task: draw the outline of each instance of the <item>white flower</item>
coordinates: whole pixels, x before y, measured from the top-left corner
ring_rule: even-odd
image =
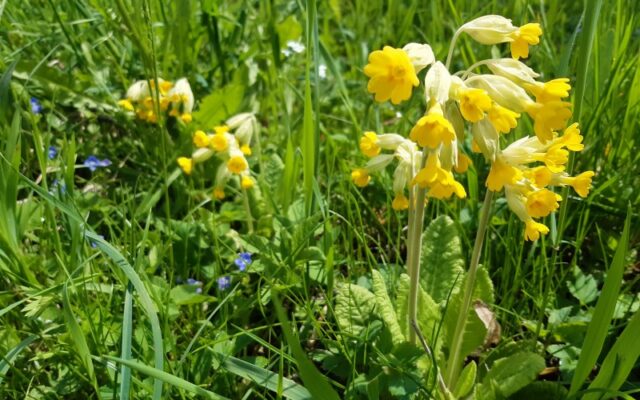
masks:
[[[475,75],[464,82],[469,86],[483,89],[488,92],[489,96],[500,105],[516,112],[524,112],[534,103],[527,94],[525,90],[510,80],[502,76],[492,75],[486,75]]]
[[[425,95],[428,103],[432,100],[434,100],[441,104],[445,104],[449,97],[449,93],[451,84],[451,77],[447,69],[442,63],[438,61],[429,69],[425,78]]]
[[[320,64],[318,67],[318,74],[321,79],[325,79],[326,78],[327,66],[324,64]]]
[[[259,128],[257,120],[253,113],[241,113],[229,118],[226,122],[226,124],[230,129],[235,131],[235,136],[241,144],[250,144],[253,134],[257,132]]]
[[[416,73],[420,72],[421,70],[430,65],[435,61],[435,57],[433,52],[430,46],[426,44],[413,43],[409,43],[402,48],[408,54],[411,61],[414,66]]]
[[[171,90],[169,91],[168,96],[172,101],[177,101],[183,103],[183,113],[187,114],[191,114],[194,104],[194,96],[189,83],[186,78],[180,78],[175,84]]]
[[[141,101],[146,98],[150,96],[150,92],[149,88],[148,81],[144,80],[139,80],[134,83],[128,88],[126,96],[129,100],[136,102]]]
[[[306,48],[304,44],[298,41],[289,40],[286,44],[286,48],[282,49],[282,53],[287,57],[288,57],[294,53],[298,54],[304,52]]]
[[[494,74],[502,76],[520,84],[523,83],[530,83],[535,84],[535,78],[539,77],[539,74],[518,60],[511,58],[503,58],[501,59],[490,60],[486,63],[488,67]]]
[[[514,41],[509,35],[519,29],[511,24],[511,20],[498,15],[488,15],[480,17],[469,22],[460,27],[458,32],[464,32],[470,35],[475,40],[482,44],[489,45],[500,43]]]

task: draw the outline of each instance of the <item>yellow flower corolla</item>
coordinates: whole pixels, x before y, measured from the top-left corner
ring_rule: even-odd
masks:
[[[410,59],[408,54],[403,50],[386,46],[381,50],[373,51],[369,56],[369,63],[364,67],[364,74],[370,78],[367,88],[369,92],[375,94],[375,100],[379,102],[383,102],[391,99],[392,104],[398,104],[403,101],[409,99],[413,88],[419,85],[419,80],[416,74],[415,68]]]
[[[379,145],[379,140],[376,133],[371,131],[366,131],[363,135],[360,140],[359,146],[361,151],[368,157],[373,157],[377,155],[382,151]]]
[[[563,171],[565,167],[564,166],[568,161],[568,157],[569,153],[565,150],[558,146],[553,146],[545,153],[539,153],[532,155],[532,159],[539,161],[544,162],[546,166],[550,171],[555,173]]]
[[[584,198],[588,196],[592,183],[592,179],[595,174],[593,171],[586,171],[574,177],[565,177],[560,179],[560,183],[572,186],[578,195]]]
[[[441,144],[450,144],[455,138],[455,132],[451,122],[444,117],[441,106],[436,102],[429,110],[427,114],[418,120],[416,124],[412,129],[410,133],[410,139],[418,144],[419,146],[434,149]]]
[[[555,144],[566,148],[571,151],[576,152],[582,151],[584,148],[584,144],[582,144],[583,138],[578,127],[578,123],[574,123],[565,129],[563,136],[557,139]]]
[[[240,146],[240,149],[242,153],[246,156],[248,156],[252,154],[252,151],[249,145],[247,144],[243,144],[245,145]]]
[[[190,158],[184,157],[180,157],[176,160],[179,166],[185,174],[189,175],[192,173],[193,165],[193,160]]]
[[[571,86],[568,78],[560,78],[545,82],[537,82],[534,84],[526,84],[525,86],[536,98],[536,102],[543,103],[553,101],[559,101],[560,99],[568,97]]]
[[[468,121],[473,122],[477,122],[484,118],[484,113],[488,111],[492,108],[492,101],[487,92],[482,89],[473,88],[475,89],[464,89],[460,91],[459,98],[461,115]]]
[[[229,145],[229,140],[226,135],[225,133],[217,133],[213,135],[212,135],[210,139],[210,145],[215,151],[220,152],[226,151]]]
[[[208,147],[210,143],[210,139],[208,135],[203,131],[202,130],[198,130],[194,133],[193,138],[193,142],[195,146],[199,148],[203,148]]]
[[[455,193],[457,197],[462,198],[466,197],[466,192],[463,186],[455,180],[451,172],[441,169],[438,172],[438,176],[434,182],[430,187],[430,189],[427,193],[427,196],[439,199],[446,199],[451,197]]]
[[[369,174],[367,170],[363,168],[360,168],[353,170],[351,174],[351,178],[355,184],[359,187],[363,187],[367,186],[371,179]]]
[[[525,239],[531,241],[539,240],[540,234],[545,235],[549,233],[549,228],[543,224],[537,222],[532,219],[526,221],[525,235]]]
[[[529,45],[537,45],[540,40],[539,38],[543,32],[539,23],[530,23],[522,26],[514,32],[510,34],[511,42],[511,54],[514,59],[524,58],[528,58],[529,54]]]
[[[213,195],[215,199],[221,200],[225,198],[225,193],[223,188],[217,187],[213,189]]]
[[[427,187],[434,182],[439,175],[439,172],[442,170],[440,161],[437,154],[430,152],[424,167],[418,172],[411,183],[412,184],[416,184],[423,188]]]
[[[186,124],[192,122],[192,115],[188,113],[182,113],[184,114],[180,115],[180,119]]]
[[[247,175],[243,175],[241,178],[241,187],[244,189],[249,189],[253,187],[254,185],[254,181],[251,177]]]
[[[461,152],[458,153],[457,163],[458,164],[454,166],[455,173],[456,172],[461,174],[466,172],[471,164],[473,164],[471,159],[468,156]]]
[[[530,193],[527,197],[526,208],[529,215],[534,218],[545,217],[559,208],[558,202],[562,199],[559,195],[547,189],[541,189]]]
[[[402,193],[397,193],[393,201],[392,202],[392,208],[397,211],[399,211],[404,210],[409,208],[409,201],[407,197]]]
[[[134,111],[134,109],[133,105],[129,99],[122,99],[117,102],[118,105],[128,111]]]
[[[247,160],[245,158],[242,154],[238,154],[240,155],[235,155],[231,156],[227,162],[227,167],[232,173],[239,174],[247,170],[248,166]]]
[[[551,101],[544,103],[533,103],[528,107],[527,111],[534,120],[534,131],[542,143],[545,143],[553,138],[553,132],[564,128],[572,113],[570,109],[571,104],[563,101]]]
[[[221,125],[219,126],[214,126],[214,130],[215,134],[223,134],[229,132],[230,129],[229,126],[225,125]]]
[[[499,157],[492,163],[489,174],[487,178],[486,185],[491,191],[500,191],[506,185],[512,185],[522,179],[523,174],[521,170],[505,162]]]
[[[553,177],[553,172],[545,166],[540,166],[533,168],[529,169],[525,174],[526,178],[530,180],[535,186],[539,188],[543,188],[550,184]]]
[[[520,114],[510,110],[495,103],[492,108],[488,112],[488,116],[489,120],[497,131],[503,133],[508,133],[517,126],[517,120],[520,116]]]

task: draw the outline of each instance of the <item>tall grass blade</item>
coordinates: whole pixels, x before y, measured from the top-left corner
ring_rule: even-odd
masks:
[[[38,335],[31,335],[22,341],[16,346],[12,349],[4,356],[0,360],[0,385],[1,385],[7,372],[10,368],[11,364],[21,352],[37,339],[38,339]]]
[[[627,215],[622,235],[620,239],[614,256],[597,303],[582,346],[581,354],[572,379],[569,394],[572,395],[576,393],[584,383],[596,362],[601,351],[608,332],[615,308],[621,286],[629,240],[629,233],[631,217],[631,209],[629,209]]]

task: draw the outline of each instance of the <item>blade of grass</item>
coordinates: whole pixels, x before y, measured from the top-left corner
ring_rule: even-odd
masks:
[[[304,103],[303,126],[302,148],[303,158],[303,182],[305,198],[305,208],[307,216],[311,214],[313,202],[313,183],[315,178],[317,149],[316,134],[317,136],[316,128],[314,121],[313,102],[311,92],[311,83],[310,70],[313,65],[311,54],[312,39],[314,30],[315,12],[315,0],[309,0],[307,7],[307,52],[305,72],[305,90]]]
[[[136,361],[120,359],[120,358],[108,356],[103,356],[103,360],[108,360],[125,365],[137,371],[152,377],[156,380],[159,380],[180,389],[190,392],[208,399],[219,400],[228,400],[228,399],[208,390],[202,388],[194,384],[176,376],[163,371],[140,363]]]
[[[610,267],[597,303],[583,343],[581,353],[571,383],[569,394],[574,396],[584,383],[596,362],[601,351],[608,332],[621,286],[629,240],[629,233],[631,217],[631,208],[629,208],[627,214],[623,231]]]
[[[306,356],[302,348],[298,339],[294,335],[276,289],[272,289],[272,299],[276,312],[278,318],[282,326],[282,331],[298,365],[299,373],[305,385],[314,399],[333,400],[339,400],[339,396],[330,385],[324,375],[322,375]]]
[[[283,397],[295,400],[299,400],[312,399],[310,392],[306,388],[291,380],[280,376],[280,374],[274,372],[260,367],[240,359],[231,356],[227,356],[221,353],[216,353],[222,360],[223,367],[229,372],[254,382],[258,385],[277,393],[279,392]],[[279,388],[280,378],[283,386]]]
[[[0,385],[1,385],[11,364],[20,353],[39,337],[36,335],[31,335],[25,339],[7,353],[0,361]]]

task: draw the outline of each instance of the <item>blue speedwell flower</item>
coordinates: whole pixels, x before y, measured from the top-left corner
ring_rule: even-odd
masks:
[[[57,155],[57,148],[54,146],[50,146],[48,149],[48,157],[50,160],[54,159]]]
[[[245,252],[239,253],[239,257],[234,260],[235,265],[237,266],[240,271],[244,271],[248,265],[252,264],[251,253]]]
[[[222,276],[217,279],[217,285],[219,290],[223,291],[229,288],[231,282],[231,278],[228,276]]]
[[[107,167],[111,165],[111,161],[107,159],[100,160],[96,157],[97,156],[91,155],[84,161],[84,166],[90,169],[93,173],[97,168],[102,167]]]
[[[194,286],[196,286],[195,292],[199,294],[202,293],[202,287],[203,283],[202,282],[192,278],[188,278],[186,283],[189,285]]]
[[[30,100],[32,114],[40,114],[42,110],[42,107],[40,103],[37,98],[33,97]]]

